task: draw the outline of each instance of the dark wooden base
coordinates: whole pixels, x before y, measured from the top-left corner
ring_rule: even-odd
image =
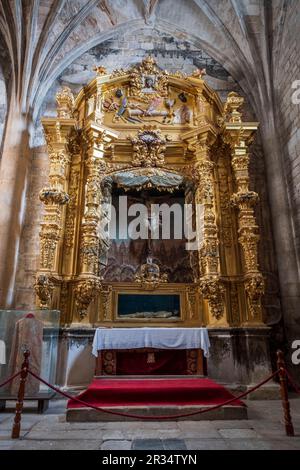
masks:
[[[39,397],[33,396],[35,397],[26,397],[25,396],[24,401],[36,401],[37,403],[37,407],[36,409],[38,414],[43,414],[49,407],[49,403],[50,399],[54,397],[54,392],[53,394],[49,394]],[[6,396],[2,396],[1,394],[0,399],[0,412],[4,412],[6,408],[6,401],[16,401],[16,397]]]

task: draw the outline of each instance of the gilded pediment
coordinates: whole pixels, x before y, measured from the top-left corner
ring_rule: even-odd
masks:
[[[95,67],[96,79],[86,86],[84,92],[77,97],[76,106],[81,112],[83,119],[91,119],[100,124],[114,128],[125,129],[140,128],[145,125],[162,127],[175,132],[187,131],[209,122],[217,122],[217,116],[222,113],[222,105],[216,94],[206,84],[203,77],[205,71],[197,69],[189,76],[179,72],[171,73],[158,67],[153,57],[146,57],[142,62],[127,69],[118,69],[109,75],[102,66]]]
[[[169,72],[159,70],[153,58],[149,57],[140,64],[127,72],[123,70],[114,72],[111,76],[111,78],[128,76],[126,81],[117,83],[105,92],[102,103],[102,110],[105,116],[104,121],[115,123],[138,124],[183,125],[187,126],[194,125],[194,108],[195,102],[192,94],[177,87],[171,86]]]

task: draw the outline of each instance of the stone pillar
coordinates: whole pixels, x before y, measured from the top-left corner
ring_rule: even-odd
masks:
[[[258,123],[243,123],[238,109],[243,103],[244,99],[240,97],[233,91],[228,97],[225,108],[229,120],[225,124],[226,141],[230,144],[232,157],[231,162],[236,184],[236,190],[231,199],[233,204],[238,210],[238,240],[242,250],[244,283],[247,305],[247,309],[243,317],[243,324],[251,326],[259,326],[263,325],[263,321],[261,299],[264,292],[264,280],[258,266],[258,247],[259,235],[254,213],[254,207],[258,200],[258,194],[249,190],[249,169],[248,171],[250,157],[248,147],[252,140],[253,134],[258,127]]]
[[[89,305],[101,288],[101,279],[99,275],[99,248],[101,244],[100,233],[101,208],[102,196],[101,182],[106,173],[106,164],[104,160],[105,145],[109,143],[117,134],[98,125],[93,122],[89,122],[85,129],[85,134],[87,145],[85,165],[86,169],[85,211],[81,228],[80,259],[80,273],[79,280],[74,289],[75,300],[80,321],[86,316],[87,309]]]
[[[17,100],[12,95],[3,140],[3,149],[0,162],[0,205],[1,209],[0,214],[0,306],[3,308],[8,308],[13,306],[14,298],[14,290],[20,239],[24,217],[26,192],[28,172],[28,167],[30,159],[29,142],[29,138],[30,118],[23,113]]]

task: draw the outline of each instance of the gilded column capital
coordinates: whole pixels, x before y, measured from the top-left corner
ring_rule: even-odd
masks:
[[[223,127],[222,134],[224,142],[230,146],[231,148],[236,150],[236,155],[243,154],[247,148],[253,141],[255,136],[255,132],[257,131],[259,123],[257,122],[242,122],[238,123],[224,122]]]
[[[48,151],[50,153],[54,151],[66,150],[66,146],[68,142],[69,136],[71,132],[74,128],[76,124],[76,120],[73,118],[58,118],[43,118],[42,121],[43,128]]]
[[[237,207],[241,210],[246,210],[250,209],[256,205],[259,200],[259,197],[257,193],[253,191],[247,190],[249,191],[242,191],[240,190],[232,195],[231,200],[233,206]]]
[[[216,140],[217,136],[217,131],[216,127],[206,123],[196,129],[186,132],[182,134],[181,139],[187,144],[187,149],[192,156],[197,160],[210,158],[210,151],[212,146]]]
[[[88,154],[93,153],[94,156],[103,158],[106,146],[119,137],[119,133],[109,128],[99,124],[97,124],[93,121],[89,120],[83,130],[85,135],[85,139],[87,144],[87,150]]]

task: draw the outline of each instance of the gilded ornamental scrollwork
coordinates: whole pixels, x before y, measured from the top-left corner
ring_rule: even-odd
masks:
[[[220,320],[224,314],[224,297],[225,289],[220,280],[218,276],[206,275],[201,279],[199,284],[201,292],[203,296],[208,302],[212,315],[216,320]]]
[[[39,299],[40,303],[39,307],[42,309],[46,309],[51,307],[51,301],[54,288],[54,284],[49,275],[41,274],[39,274],[36,278],[34,285],[34,288],[35,292]]]
[[[133,157],[132,164],[133,166],[156,167],[163,166],[165,162],[164,156],[166,148],[166,138],[163,137],[160,130],[155,127],[151,126],[144,126],[144,128],[139,131],[136,137],[129,137],[133,147]]]
[[[250,321],[254,322],[260,322],[262,313],[261,312],[262,309],[261,300],[265,290],[265,284],[263,276],[261,273],[257,272],[257,273],[253,274],[246,278],[245,283],[245,287],[247,295],[248,304],[250,316]]]
[[[87,310],[90,304],[95,298],[101,289],[101,283],[100,279],[94,278],[86,278],[88,279],[83,279],[78,282],[74,289],[75,302],[77,310],[81,321],[87,314]]]
[[[149,290],[153,290],[159,287],[161,283],[168,283],[168,277],[166,273],[161,274],[159,266],[153,262],[151,258],[148,258],[145,263],[141,265],[139,270],[135,277],[135,282],[139,284],[142,289]]]

